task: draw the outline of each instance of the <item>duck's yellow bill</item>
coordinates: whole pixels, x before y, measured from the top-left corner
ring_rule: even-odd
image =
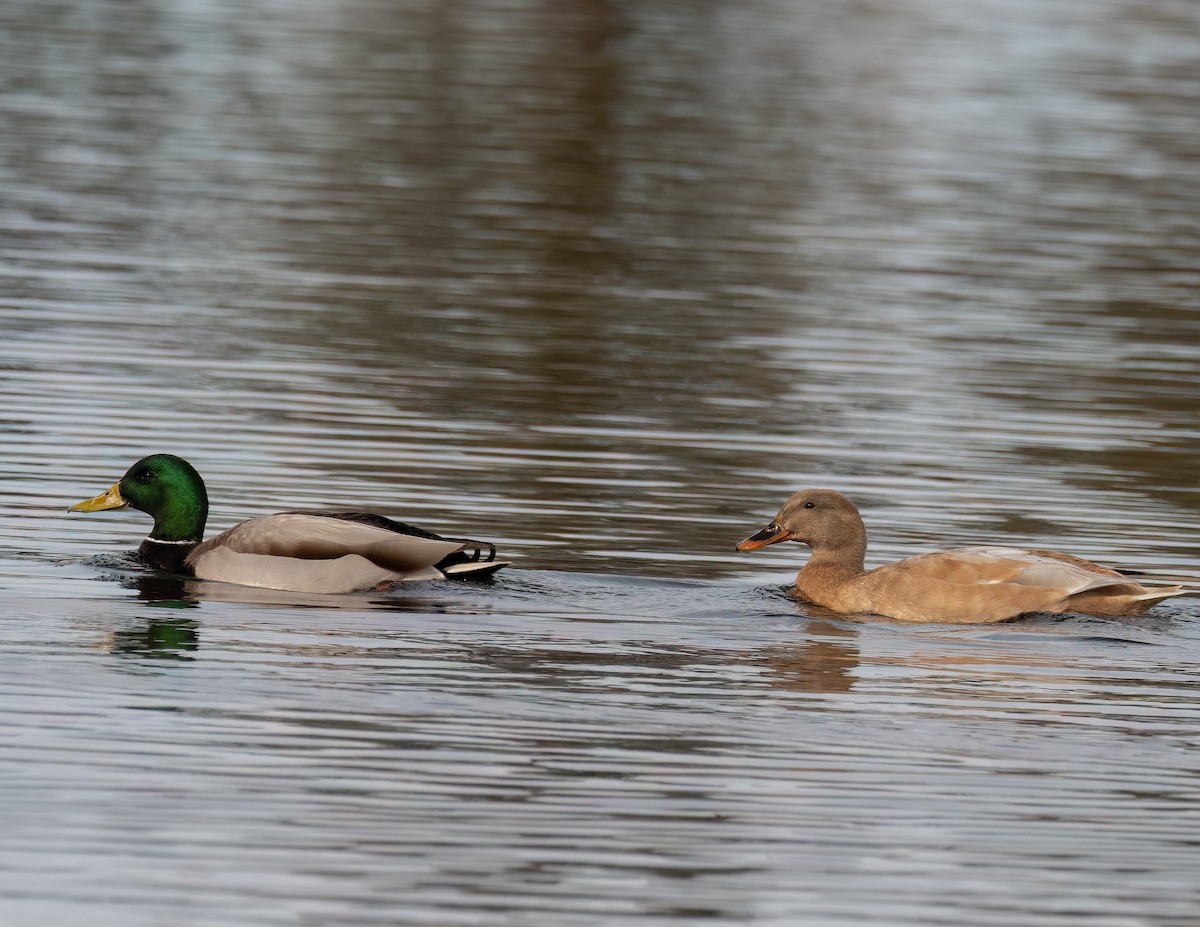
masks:
[[[125,507],[130,504],[120,495],[119,483],[113,485],[108,491],[88,500],[73,505],[67,510],[71,512],[94,512]]]

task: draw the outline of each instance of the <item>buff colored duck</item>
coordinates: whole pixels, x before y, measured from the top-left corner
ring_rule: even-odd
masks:
[[[207,491],[200,475],[186,460],[170,454],[155,454],[137,461],[112,488],[92,499],[71,506],[69,512],[90,512],[131,507],[153,516],[155,525],[139,548],[139,557],[150,567],[229,583],[309,593],[341,593],[370,589],[389,582],[426,579],[482,577],[509,564],[495,559],[495,545],[472,540],[447,538],[375,514],[294,512],[257,517],[240,523],[207,541],[202,540],[208,512]]]
[[[1137,615],[1160,600],[1183,593],[1182,586],[1145,587],[1113,569],[1061,552],[1000,547],[970,547],[925,554],[866,570],[864,564],[868,536],[859,511],[848,498],[834,490],[810,489],[791,495],[771,524],[736,545],[738,551],[749,551],[791,539],[808,545],[813,553],[796,578],[795,591],[808,602],[842,613],[869,613],[900,620],[918,622],[994,622],[1033,612],[1069,612],[1102,615]]]

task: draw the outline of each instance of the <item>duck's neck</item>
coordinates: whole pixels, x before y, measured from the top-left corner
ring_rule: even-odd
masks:
[[[155,569],[179,573],[191,573],[190,569],[185,565],[186,558],[198,545],[199,541],[161,541],[151,537],[146,537],[139,547],[139,556],[145,564]]]
[[[866,537],[833,546],[823,546],[814,548],[809,560],[796,577],[796,588],[808,599],[821,605],[826,597],[823,592],[840,586],[850,580],[862,575],[865,571]]]
[[[154,512],[155,524],[150,534],[139,547],[139,553],[143,561],[154,568],[175,572],[186,572],[184,561],[188,554],[201,542],[208,512],[208,504],[205,490],[202,485],[186,493],[173,494],[160,509]]]

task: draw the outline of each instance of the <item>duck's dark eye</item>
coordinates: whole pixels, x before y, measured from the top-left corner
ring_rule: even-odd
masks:
[[[803,507],[807,509],[811,509],[816,507],[815,502],[811,501],[806,501],[803,506]]]
[[[155,470],[144,470],[139,473],[136,478],[140,482],[151,482],[158,476]]]

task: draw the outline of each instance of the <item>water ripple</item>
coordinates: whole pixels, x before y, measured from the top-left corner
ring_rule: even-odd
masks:
[[[964,543],[1053,546],[1165,578],[1197,578],[1200,192],[1194,7],[1171,0],[993,0],[844,5],[754,0],[702,9],[667,3],[148,2],[131,9],[16,1],[0,8],[0,459],[7,503],[0,514],[0,832],[0,922],[107,927],[329,924],[544,925],[1180,925],[1195,923],[1200,605],[1187,598],[1123,622],[1049,615],[983,628],[854,620],[799,605],[782,592],[805,553],[793,544],[749,558],[731,549],[801,486],[833,485],[862,504],[876,561]],[[140,513],[68,517],[65,507],[110,485],[140,455],[165,449],[193,459],[210,483],[212,529],[278,509],[367,507],[447,533],[491,538],[518,566],[481,585],[417,584],[387,595],[307,596],[150,576],[128,556],[150,524]]]

